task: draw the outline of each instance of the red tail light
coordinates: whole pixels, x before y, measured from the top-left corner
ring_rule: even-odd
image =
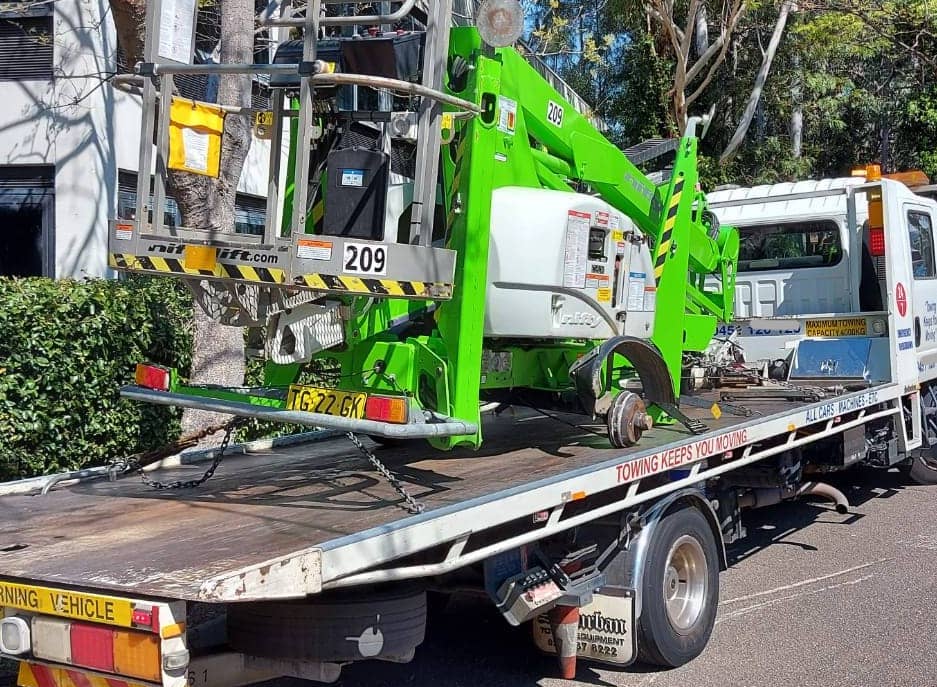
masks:
[[[408,403],[406,397],[369,396],[366,401],[365,412],[366,419],[393,423],[406,423],[408,416]]]
[[[101,627],[80,623],[72,623],[71,628],[71,664],[111,673],[115,672],[114,647],[114,631],[109,628]]]
[[[883,227],[870,227],[869,232],[869,246],[870,252],[873,257],[885,256],[885,233]]]
[[[151,389],[163,391],[168,391],[170,387],[171,375],[171,371],[166,368],[154,365],[137,364],[135,374],[135,380],[137,385]]]

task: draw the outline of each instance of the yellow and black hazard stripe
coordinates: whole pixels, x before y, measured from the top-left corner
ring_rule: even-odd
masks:
[[[182,274],[194,276],[215,276],[215,272],[211,270],[197,269],[187,269],[179,258],[152,256],[139,256],[131,254],[113,253],[110,256],[110,265],[116,269],[139,270]]]
[[[394,280],[324,274],[307,274],[296,278],[296,284],[321,291],[331,291],[385,297],[444,299],[451,298],[452,285],[443,283]]]
[[[662,233],[657,248],[655,260],[655,282],[659,284],[672,242],[672,236],[679,208],[684,182],[683,178],[679,177],[675,182]]]
[[[175,258],[156,256],[140,256],[129,254],[111,253],[109,263],[112,268],[126,270],[136,270],[193,276],[224,278],[228,278],[261,283],[282,284],[285,280],[285,273],[282,269],[218,263],[214,270],[186,268],[180,258]]]
[[[248,281],[278,284],[282,284],[285,280],[285,273],[282,269],[221,263],[217,264],[222,277]]]

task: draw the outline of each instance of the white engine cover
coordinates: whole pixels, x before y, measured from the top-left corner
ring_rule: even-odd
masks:
[[[651,255],[644,237],[631,220],[602,200],[588,195],[540,189],[507,187],[494,190],[492,202],[485,335],[492,338],[603,339],[620,334],[646,338],[653,333],[656,292]]]

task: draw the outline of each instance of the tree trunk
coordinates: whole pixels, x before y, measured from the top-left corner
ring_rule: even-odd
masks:
[[[145,30],[146,0],[110,0],[110,6],[118,39],[118,43],[124,54],[124,60],[126,68],[131,68],[138,62],[143,61]]]
[[[234,232],[236,190],[238,182],[251,142],[250,116],[228,114],[225,118],[220,161],[220,171],[218,179],[182,172],[170,172],[169,186],[178,205],[184,226],[226,233]],[[244,383],[244,355],[243,332],[241,328],[223,326],[211,320],[196,306],[194,315],[193,352],[191,379],[196,382],[235,386]],[[253,63],[254,14],[254,0],[220,0],[221,18],[221,61],[231,63]],[[142,60],[146,0],[110,0],[116,30],[128,64]],[[230,75],[220,78],[218,100],[220,104],[251,107],[251,80],[249,75]],[[188,410],[183,415],[182,427],[185,435],[219,423],[223,416]]]
[[[793,60],[794,72],[794,79],[791,90],[792,98],[792,108],[790,124],[791,150],[793,157],[799,159],[802,155],[803,117],[803,86],[799,57],[795,55]]]
[[[184,226],[226,233],[234,233],[237,184],[251,143],[250,118],[245,114],[226,114],[225,119],[218,179],[181,172],[172,172],[170,180]],[[222,325],[211,319],[196,306],[194,316],[193,354],[191,376],[193,382],[235,386],[243,384],[245,368],[244,353],[244,334],[241,328]],[[221,0],[221,63],[253,63],[254,0]],[[245,74],[221,76],[219,85],[218,100],[220,104],[245,107],[251,107],[251,77]],[[223,416],[203,411],[187,410],[183,413],[182,430],[187,433],[218,423]]]
[[[705,4],[701,4],[697,13],[695,20],[696,24],[694,38],[695,52],[695,56],[698,60],[706,52],[709,46],[708,23],[708,16]]]
[[[760,98],[783,34],[789,14],[793,5],[793,0],[784,0],[772,36],[764,56],[751,93],[741,119],[730,141],[720,157],[720,164],[726,164],[736,155],[747,134],[748,130],[756,111]]]

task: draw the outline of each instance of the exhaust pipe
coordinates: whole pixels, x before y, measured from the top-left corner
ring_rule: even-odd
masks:
[[[805,482],[797,489],[797,496],[810,495],[821,496],[834,502],[836,511],[841,514],[848,514],[850,505],[846,496],[839,490],[828,484],[820,482]]]
[[[841,491],[826,483],[809,481],[802,484],[797,489],[785,488],[762,488],[754,489],[738,496],[738,504],[740,508],[760,508],[778,504],[784,500],[789,500],[801,496],[811,495],[824,497],[834,502],[836,511],[841,514],[847,514],[850,506],[847,498]]]

